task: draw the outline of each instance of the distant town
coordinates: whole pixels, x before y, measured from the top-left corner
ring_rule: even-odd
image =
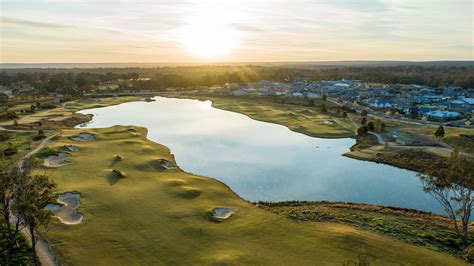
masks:
[[[435,88],[411,84],[391,84],[369,83],[353,80],[318,81],[314,82],[306,78],[297,78],[291,82],[276,82],[264,80],[245,86],[227,83],[223,86],[205,87],[199,87],[189,92],[196,93],[240,96],[249,95],[291,97],[310,100],[324,98],[335,103],[357,110],[366,110],[372,113],[388,117],[396,117],[409,120],[410,119],[419,120],[423,122],[433,121],[438,122],[445,122],[452,126],[470,127],[472,115],[474,111],[474,89],[467,90],[457,86],[446,86]]]

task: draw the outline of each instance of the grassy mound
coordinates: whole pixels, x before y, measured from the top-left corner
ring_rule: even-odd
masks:
[[[202,191],[199,189],[187,186],[181,186],[177,189],[176,194],[178,196],[187,199],[192,199],[197,197],[201,195]]]

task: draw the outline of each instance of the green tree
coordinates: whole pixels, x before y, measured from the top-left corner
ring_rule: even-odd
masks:
[[[469,222],[474,202],[474,159],[460,155],[456,152],[453,153],[448,161],[448,167],[438,168],[429,170],[424,173],[419,175],[422,182],[424,191],[434,197],[443,207],[454,225],[456,232],[462,241],[463,250],[468,247],[468,236]]]
[[[348,116],[347,112],[343,112],[342,116],[343,116],[344,119],[348,117]]]
[[[439,138],[443,138],[445,134],[445,131],[443,126],[439,126],[435,132],[435,134],[434,132],[435,137]]]
[[[381,122],[380,125],[380,131],[383,131],[381,132],[385,131],[386,125],[384,122]]]
[[[321,110],[321,112],[328,112],[326,105],[322,105]]]
[[[322,99],[324,101],[328,100],[327,99],[327,95],[325,94],[323,94]]]
[[[368,114],[367,110],[362,110],[361,112],[361,116],[366,117]]]
[[[19,175],[18,185],[16,189],[15,201],[14,202],[13,211],[22,226],[26,227],[30,234],[31,238],[33,254],[33,259],[36,265],[39,265],[36,250],[37,237],[36,230],[40,227],[48,224],[52,217],[51,211],[45,209],[45,206],[50,202],[54,201],[55,196],[54,191],[56,187],[55,183],[51,182],[47,176],[43,175],[38,175],[30,176],[29,174],[32,162],[25,162],[24,170],[23,174]]]
[[[6,171],[4,168],[0,173],[0,193],[1,213],[3,217],[3,230],[2,235],[3,239],[7,239],[10,249],[13,249],[14,241],[19,230],[17,225],[17,230],[12,231],[11,228],[10,215],[11,207],[11,203],[14,198],[15,181],[17,180],[13,174]]]
[[[312,106],[311,107],[315,106],[315,102],[314,99],[310,99],[308,103],[308,106]]]
[[[360,136],[365,135],[368,131],[368,127],[366,126],[362,126],[358,128],[357,131],[357,135]]]
[[[361,124],[364,125],[367,123],[367,119],[364,115],[361,120]]]

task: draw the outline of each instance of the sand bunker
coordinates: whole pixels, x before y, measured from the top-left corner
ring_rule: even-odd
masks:
[[[212,216],[220,220],[225,220],[231,217],[234,213],[234,211],[230,208],[214,208],[212,211]]]
[[[161,160],[158,160],[162,168],[169,169],[175,168],[175,167],[173,163],[173,162],[163,159],[159,159]]]
[[[79,135],[71,138],[72,140],[77,141],[90,141],[95,139],[93,135],[89,133],[80,133]]]
[[[334,123],[334,121],[330,120],[327,120],[319,122],[316,124],[325,125],[333,125]]]
[[[58,204],[48,204],[45,209],[52,211],[57,218],[64,224],[72,225],[81,223],[83,219],[83,215],[77,211],[80,205],[80,193],[76,192],[67,192],[60,195],[57,200]]]
[[[69,153],[63,152],[59,152],[58,155],[56,155],[48,156],[48,157],[44,159],[44,166],[54,168],[64,166],[69,164],[70,163],[66,158],[70,157],[71,156]]]
[[[71,145],[64,145],[64,148],[69,151],[79,151],[80,149],[79,147]]]

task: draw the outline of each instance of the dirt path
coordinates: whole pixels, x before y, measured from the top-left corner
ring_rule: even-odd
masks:
[[[23,157],[18,163],[18,168],[22,171],[23,171],[23,167],[25,160],[29,158],[36,153],[42,149],[50,143],[54,137],[58,136],[63,133],[61,131],[57,131],[50,136],[46,138],[34,149],[25,155]]]
[[[56,258],[51,246],[47,242],[42,236],[37,233],[37,238],[38,238],[36,246],[36,251],[41,265],[58,265]],[[43,140],[37,147],[25,155],[18,163],[18,168],[22,171],[24,170],[23,166],[25,161],[33,155],[42,149],[50,143],[54,137],[58,136],[63,133],[61,131],[57,131],[52,135]],[[31,236],[26,228],[21,229],[21,234],[25,237],[27,241],[31,244]],[[16,221],[16,218],[12,213],[9,218],[13,220],[13,222]]]

